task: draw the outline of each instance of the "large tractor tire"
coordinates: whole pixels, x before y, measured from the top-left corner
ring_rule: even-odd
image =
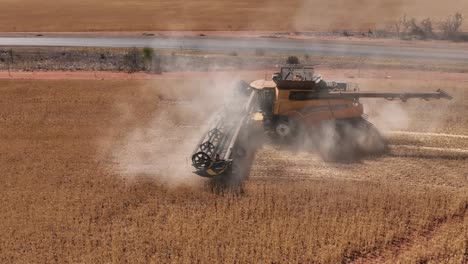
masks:
[[[281,117],[275,122],[274,129],[274,134],[276,138],[277,139],[281,141],[290,141],[296,138],[298,134],[299,130],[299,127],[295,121],[287,118],[288,117]]]
[[[324,160],[329,161],[354,161],[362,159],[363,157],[382,154],[387,150],[386,142],[374,126],[362,118],[357,118],[355,119],[348,119],[336,120],[323,123],[315,134],[313,140],[317,150]]]

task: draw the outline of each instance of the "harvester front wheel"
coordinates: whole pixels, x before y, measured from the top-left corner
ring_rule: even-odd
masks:
[[[282,119],[278,120],[275,126],[275,134],[281,139],[290,139],[294,137],[296,135],[297,131],[296,126],[292,120],[285,118],[280,118]]]
[[[242,157],[246,156],[246,151],[243,147],[239,146],[238,145],[235,149],[235,153],[237,157]]]

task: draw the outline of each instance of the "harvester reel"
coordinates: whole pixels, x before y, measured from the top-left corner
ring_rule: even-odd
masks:
[[[208,134],[209,137],[212,138],[213,141],[219,140],[222,136],[222,132],[217,128],[215,128],[211,130]]]
[[[209,155],[208,155],[204,152],[196,152],[192,157],[192,162],[193,166],[197,169],[203,169],[208,168],[211,164],[211,159]]]
[[[200,145],[200,148],[201,152],[205,152],[206,154],[211,155],[213,152],[215,148],[215,147],[211,142],[208,141],[204,142],[204,143]]]

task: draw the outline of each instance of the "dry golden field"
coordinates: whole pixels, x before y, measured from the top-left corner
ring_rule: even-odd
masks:
[[[74,1],[52,0],[47,1],[19,0],[0,0],[2,11],[0,15],[0,31],[7,32],[36,31],[143,31],[166,30],[221,30],[225,31],[238,30],[295,31],[313,30],[321,31],[349,29],[364,30],[379,28],[383,29],[403,14],[420,19],[430,17],[437,21],[458,11],[467,14],[468,10],[468,3],[463,0],[432,1],[418,0],[385,0],[381,1],[363,0],[330,0],[326,1],[310,0],[293,0],[229,1],[225,0],[211,1],[184,1],[116,0],[92,1],[88,0]]]
[[[199,122],[206,116],[196,110],[213,91],[217,94],[208,100],[218,100],[222,89],[213,90],[223,78],[194,77],[184,80],[183,76],[151,80],[0,80],[1,101],[0,116],[0,235],[0,263],[107,263],[112,262],[149,263],[466,263],[468,256],[468,117],[468,91],[466,79],[451,80],[447,78],[444,82],[455,99],[450,102],[369,103],[370,118],[388,134],[391,150],[388,154],[351,163],[325,163],[308,150],[293,151],[278,146],[266,145],[258,151],[243,192],[212,193],[203,180],[187,172],[187,156],[196,137]],[[379,82],[378,89],[419,88],[433,89],[442,84],[415,79],[411,80],[361,78],[353,80],[368,88]],[[466,135],[459,137],[425,134],[391,134],[389,130],[399,130]],[[391,124],[378,123],[391,118]],[[213,110],[205,105],[203,111]]]

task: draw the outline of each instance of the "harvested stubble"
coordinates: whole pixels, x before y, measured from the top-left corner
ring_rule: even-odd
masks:
[[[19,190],[4,197],[4,205],[18,198],[14,207],[6,208],[2,218],[3,233],[9,238],[2,241],[2,260],[26,262],[33,260],[44,262],[55,260],[77,262],[117,261],[142,262],[249,262],[255,259],[267,262],[311,262],[336,263],[394,243],[398,243],[407,235],[429,229],[434,223],[448,219],[457,214],[464,214],[467,198],[435,190],[407,188],[400,186],[354,182],[321,180],[309,182],[281,183],[256,182],[247,185],[245,196],[238,196],[228,192],[222,195],[186,188],[168,190],[150,181],[142,181],[126,186],[124,182],[103,178],[99,183],[89,178],[90,183],[84,188],[77,186],[65,192],[58,182],[49,181],[50,189],[45,193],[31,193],[32,190]]]
[[[143,83],[134,81],[1,81],[2,99],[0,141],[0,168],[3,173],[0,179],[0,262],[8,263],[55,262],[152,262],[156,263],[219,262],[225,263],[246,262],[314,262],[333,263],[345,261],[398,244],[415,234],[429,232],[442,222],[449,224],[460,215],[466,215],[467,201],[466,188],[446,188],[424,185],[408,185],[407,181],[396,182],[329,179],[310,179],[288,180],[275,179],[275,172],[270,170],[271,178],[264,180],[252,178],[245,186],[245,194],[241,195],[231,193],[215,194],[200,187],[181,187],[172,189],[161,185],[150,175],[140,175],[133,181],[122,179],[115,171],[113,162],[96,159],[97,143],[100,138],[107,135],[109,128],[116,129],[112,136],[115,141],[123,140],[130,127],[137,127],[150,120],[155,111],[164,111],[162,91],[166,97],[177,96],[178,91],[162,88],[152,92],[138,88]],[[438,248],[438,254],[433,257],[436,261],[449,254],[456,260],[464,257],[467,235],[460,232],[455,244],[447,243],[448,249]],[[454,233],[453,229],[461,226],[466,229],[466,221],[437,234],[423,249],[416,249],[409,258],[432,255],[424,252],[438,241],[449,241]],[[114,105],[125,101],[132,110],[134,119],[119,122],[120,112]]]

